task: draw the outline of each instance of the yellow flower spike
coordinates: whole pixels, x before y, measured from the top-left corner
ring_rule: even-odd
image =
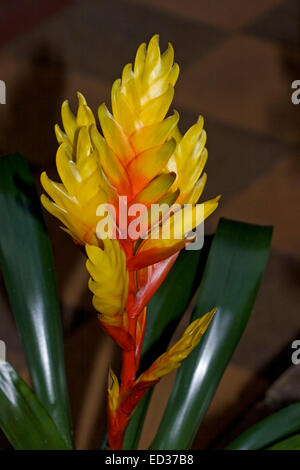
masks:
[[[126,314],[124,311],[128,293],[129,278],[126,266],[126,257],[117,240],[112,240],[108,239],[103,239],[104,249],[90,245],[86,245],[86,250],[88,257],[86,264],[87,269],[92,278],[89,281],[89,288],[93,294],[93,304],[95,308],[99,313],[99,318],[101,322],[113,326],[123,326]]]
[[[110,410],[114,415],[118,407],[120,390],[118,379],[117,377],[111,368],[110,367],[109,374],[109,386],[108,390],[109,406]]]
[[[217,309],[215,308],[190,324],[179,341],[166,352],[159,357],[150,367],[150,368],[137,379],[136,383],[143,382],[151,382],[156,381],[169,373],[175,369],[180,367],[181,361],[185,359],[199,343],[210,323]]]

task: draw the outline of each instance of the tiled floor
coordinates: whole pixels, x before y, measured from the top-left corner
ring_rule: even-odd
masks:
[[[228,38],[216,48],[208,52],[202,60],[197,61],[190,67],[184,70],[178,86],[177,100],[180,105],[218,119],[230,125],[286,140],[299,141],[299,130],[282,123],[283,117],[295,115],[294,106],[291,101],[291,84],[287,81],[286,73],[282,65],[283,59],[283,53],[277,44],[244,34],[237,34]]]
[[[188,0],[184,1],[178,0],[132,0],[136,3],[142,3],[146,5],[153,6],[159,9],[167,11],[171,15],[177,15],[181,17],[196,19],[201,25],[207,23],[229,31],[236,30],[246,25],[251,21],[255,21],[257,17],[268,11],[278,4],[282,3],[282,0],[264,0],[248,2],[243,2],[242,6],[240,0]]]
[[[5,0],[0,5],[0,78],[7,84],[7,104],[0,107],[0,151],[4,153],[18,150],[26,156],[36,176],[37,187],[40,171],[45,168],[53,176],[56,145],[53,129],[55,122],[60,122],[60,104],[66,97],[75,105],[75,91],[84,92],[94,112],[102,101],[108,102],[112,81],[120,75],[122,66],[133,59],[138,44],[158,32],[164,48],[170,40],[175,48],[175,56],[180,65],[181,74],[175,93],[174,107],[180,111],[183,130],[192,124],[200,113],[205,115],[209,155],[206,197],[222,193],[222,200],[219,210],[207,223],[207,230],[214,230],[220,216],[275,226],[270,262],[248,327],[222,383],[206,421],[207,443],[223,411],[229,420],[243,409],[235,410],[234,403],[241,400],[250,381],[259,396],[269,382],[269,367],[300,333],[299,309],[300,249],[299,193],[300,153],[300,107],[291,103],[291,82],[300,78],[300,3],[296,0],[263,0],[259,1],[235,0],[118,0],[102,1],[98,0],[72,1]],[[67,342],[67,364],[71,381],[86,381],[89,361],[84,359],[83,369],[74,375],[74,352],[83,348],[84,358],[97,349],[97,337],[92,340],[93,348],[86,339],[89,330],[94,333],[94,315],[87,289],[83,258],[51,217],[46,216],[53,245],[64,317],[67,330],[73,317],[82,318],[82,313],[91,320],[83,330],[77,330],[75,339]],[[3,289],[0,296],[1,315],[0,336],[7,341],[8,359],[20,370],[24,370],[24,359]],[[80,411],[75,420],[78,429],[87,429],[78,436],[78,444],[84,447],[93,430],[81,417],[86,413],[92,416],[93,408]],[[151,422],[142,442],[147,443],[153,433]],[[199,436],[194,446],[204,446],[203,436]],[[166,399],[168,382],[159,389]],[[107,357],[111,351],[110,345],[103,342]],[[79,399],[75,393],[72,401],[76,409]],[[91,384],[93,380],[93,362],[91,362]]]

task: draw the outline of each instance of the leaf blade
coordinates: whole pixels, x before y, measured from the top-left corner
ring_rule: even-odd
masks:
[[[1,410],[0,417],[0,421],[1,427],[14,448],[18,450],[67,450],[68,448],[65,442],[59,433],[54,423],[28,386],[7,362],[0,361],[0,406]]]
[[[0,235],[0,262],[6,288],[22,340],[35,391],[39,399],[55,422],[70,448],[72,443],[69,405],[64,366],[62,332],[53,259],[49,238],[44,224],[39,201],[35,188],[34,181],[28,166],[24,159],[18,154],[5,156],[0,158],[0,217],[2,224]]]
[[[295,403],[280,410],[255,424],[246,430],[231,443],[227,448],[227,450],[257,450],[269,446],[276,441],[283,439],[287,436],[300,431],[300,403]]]
[[[272,231],[270,227],[262,227],[221,219],[209,253],[207,262],[200,286],[196,307],[192,316],[192,321],[217,306],[218,310],[213,320],[200,344],[185,361],[177,373],[174,386],[158,431],[151,448],[156,449],[186,449],[190,447],[198,429],[225,369],[246,326],[266,264]]]
[[[295,435],[276,443],[267,449],[268,450],[300,450],[300,433],[299,433]]]

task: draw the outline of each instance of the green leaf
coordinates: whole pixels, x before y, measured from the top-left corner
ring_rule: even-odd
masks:
[[[297,432],[300,432],[300,403],[295,403],[279,411],[260,421],[245,431],[232,442],[227,448],[229,450],[256,450],[264,448],[279,440]]]
[[[26,354],[35,392],[43,405],[56,424],[68,446],[72,446],[69,404],[66,384],[63,351],[62,332],[53,260],[49,239],[42,217],[40,203],[36,192],[33,178],[26,162],[19,154],[0,157],[0,218],[1,222],[0,239],[0,261],[5,284]]]
[[[267,450],[300,450],[300,433],[295,435],[281,441],[268,448]]]
[[[179,256],[170,272],[158,290],[148,304],[147,323],[141,358],[141,364],[140,371],[145,370],[158,356],[165,351],[175,330],[189,303],[197,285],[192,281],[200,276],[200,268],[204,263],[202,260],[207,256],[207,249],[200,251],[188,251],[184,250]],[[152,390],[150,390],[140,402],[133,414],[124,439],[123,449],[136,449],[137,447],[143,424],[150,401]],[[206,246],[209,246],[210,240],[209,238]],[[199,266],[199,261],[201,259],[200,267]]]
[[[218,307],[217,313],[199,345],[184,362],[177,373],[174,386],[158,431],[152,446],[153,449],[188,449],[191,445],[214,394],[225,369],[238,343],[248,321],[257,293],[267,260],[272,231],[270,227],[262,227],[221,219],[209,253],[207,262],[200,286],[198,297],[192,320],[203,315],[214,307]]]
[[[14,448],[18,450],[52,450],[56,449],[63,450],[69,449],[59,433],[54,423],[47,412],[27,385],[15,371],[7,362],[0,361],[0,421],[1,427]]]

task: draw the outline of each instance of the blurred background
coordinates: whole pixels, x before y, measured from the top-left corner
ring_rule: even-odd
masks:
[[[300,399],[300,368],[291,364],[292,341],[300,338],[300,182],[300,107],[291,103],[292,82],[300,78],[300,5],[298,0],[99,0],[2,0],[0,7],[0,79],[6,82],[6,105],[0,105],[0,154],[19,151],[26,157],[36,177],[37,188],[40,193],[39,175],[43,169],[56,180],[55,162],[56,144],[53,125],[60,122],[60,104],[67,98],[75,108],[77,89],[83,93],[94,112],[103,101],[109,104],[111,86],[126,63],[132,62],[138,45],[158,32],[163,50],[170,40],[175,48],[175,59],[180,65],[181,73],[175,92],[174,107],[180,112],[182,132],[194,123],[200,113],[204,116],[208,139],[208,179],[204,199],[223,194],[220,206],[206,224],[206,233],[213,233],[221,216],[275,227],[270,259],[250,322],[229,366],[194,444],[194,448],[220,447],[247,426],[286,404]],[[104,404],[108,361],[118,362],[118,353],[110,340],[102,333],[91,304],[83,256],[51,216],[45,215],[55,256],[65,335],[66,362],[77,448],[97,448],[104,425]],[[28,375],[21,345],[3,286],[0,278],[0,338],[6,342],[8,359],[27,380]],[[152,439],[167,399],[174,375],[162,380],[154,394],[140,446],[144,449]],[[8,445],[2,435],[0,449]]]

